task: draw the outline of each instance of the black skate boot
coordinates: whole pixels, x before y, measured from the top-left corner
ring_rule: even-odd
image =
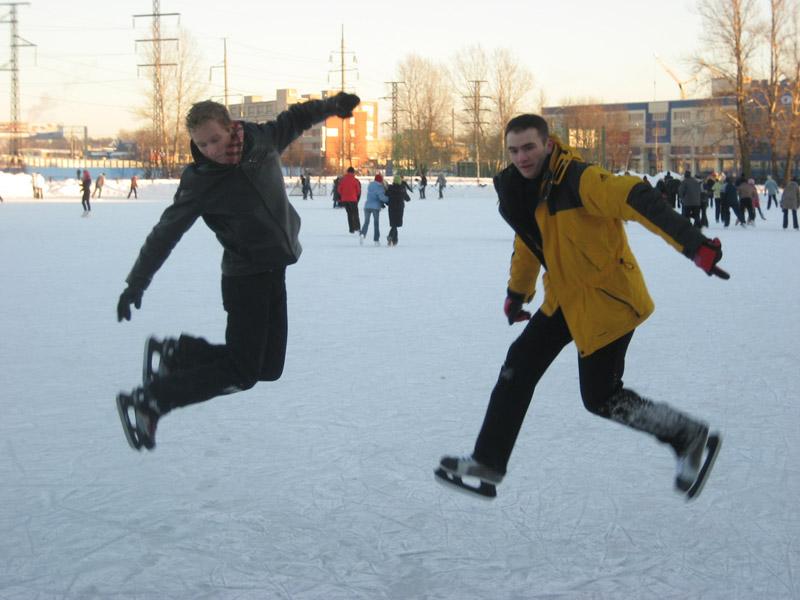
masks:
[[[438,482],[444,483],[462,490],[490,499],[497,496],[496,485],[502,482],[503,474],[477,461],[471,456],[457,457],[445,456],[440,459],[439,468],[435,470],[435,476]],[[471,485],[463,481],[463,477],[475,478],[479,480],[479,485]]]
[[[617,391],[608,401],[608,416],[612,420],[637,430],[643,431],[655,436],[659,441],[670,444],[677,455],[675,487],[689,499],[696,497],[702,491],[705,481],[713,466],[720,448],[721,440],[719,433],[710,433],[706,424],[696,420],[664,403],[658,403],[642,397],[632,390],[624,388]]]
[[[695,498],[701,493],[708,475],[713,467],[721,446],[721,435],[717,432],[709,433],[708,427],[701,424],[688,437],[688,441],[680,450],[676,450],[676,471],[675,488],[681,492],[685,493],[687,500]]]
[[[676,450],[676,470],[675,487],[682,492],[686,492],[696,480],[699,473],[708,436],[709,431],[707,426],[698,424],[690,428],[692,430],[686,434],[687,441],[680,450]]]
[[[130,446],[135,450],[139,450],[143,447],[149,450],[155,449],[155,435],[158,422],[161,412],[155,399],[142,387],[136,387],[130,395],[120,391],[117,397],[117,405],[118,411],[126,438]]]
[[[179,340],[174,338],[166,338],[161,342],[155,336],[151,336],[146,340],[144,353],[143,372],[143,386],[148,387],[156,377],[165,377],[177,367],[177,352]],[[159,358],[157,364],[153,365],[155,357]]]

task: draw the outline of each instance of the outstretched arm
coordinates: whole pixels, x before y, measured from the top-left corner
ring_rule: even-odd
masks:
[[[322,100],[313,100],[293,105],[287,110],[278,115],[275,120],[259,125],[271,138],[279,153],[283,151],[307,129],[331,116],[337,116],[341,118],[350,118],[354,109],[360,103],[360,99],[357,95],[341,92],[332,97]]]

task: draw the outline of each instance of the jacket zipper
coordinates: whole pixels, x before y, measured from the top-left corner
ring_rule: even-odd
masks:
[[[627,301],[612,294],[606,290],[602,288],[596,288],[603,293],[614,300],[619,302],[630,308],[633,313],[638,317],[641,317],[640,313]]]

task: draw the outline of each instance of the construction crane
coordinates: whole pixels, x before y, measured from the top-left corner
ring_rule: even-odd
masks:
[[[658,62],[661,66],[677,84],[679,88],[681,101],[687,99],[687,94],[684,86],[694,81],[699,77],[699,73],[686,80],[681,80],[669,66],[656,54],[655,57]]]

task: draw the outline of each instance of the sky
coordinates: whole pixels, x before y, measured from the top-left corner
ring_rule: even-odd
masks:
[[[235,11],[205,0],[161,0],[160,13],[180,13],[179,17],[162,17],[162,37],[173,37],[180,26],[195,40],[202,77],[209,84],[208,95],[222,99],[223,70],[210,68],[223,62],[223,38],[227,38],[231,103],[247,94],[272,99],[276,89],[289,87],[305,94],[335,87],[337,59],[328,62],[339,49],[342,24],[349,59],[355,58],[358,72],[348,74],[354,90],[366,99],[376,100],[388,94],[386,82],[397,78],[397,64],[411,52],[449,66],[458,50],[477,43],[487,50],[509,48],[534,75],[537,101],[543,91],[546,105],[559,104],[566,98],[589,98],[610,102],[678,99],[678,86],[653,58],[657,54],[683,78],[689,76],[688,60],[700,40],[700,19],[691,1],[669,5],[659,0],[614,0],[602,3],[568,0],[555,3],[503,0],[493,3],[410,0],[404,3],[305,0],[300,11],[294,4],[244,0],[229,4]],[[150,38],[150,19],[132,16],[152,13],[153,3],[147,0],[109,2],[88,0],[66,3],[53,0],[36,0],[18,7],[19,36],[37,46],[19,48],[21,120],[89,127],[90,136],[111,135],[143,125],[134,109],[147,103],[144,95],[151,86],[151,70],[136,65],[148,62],[144,54],[147,45],[134,40]],[[11,120],[9,71],[0,73],[0,121]],[[10,25],[0,23],[0,63],[8,66]]]

